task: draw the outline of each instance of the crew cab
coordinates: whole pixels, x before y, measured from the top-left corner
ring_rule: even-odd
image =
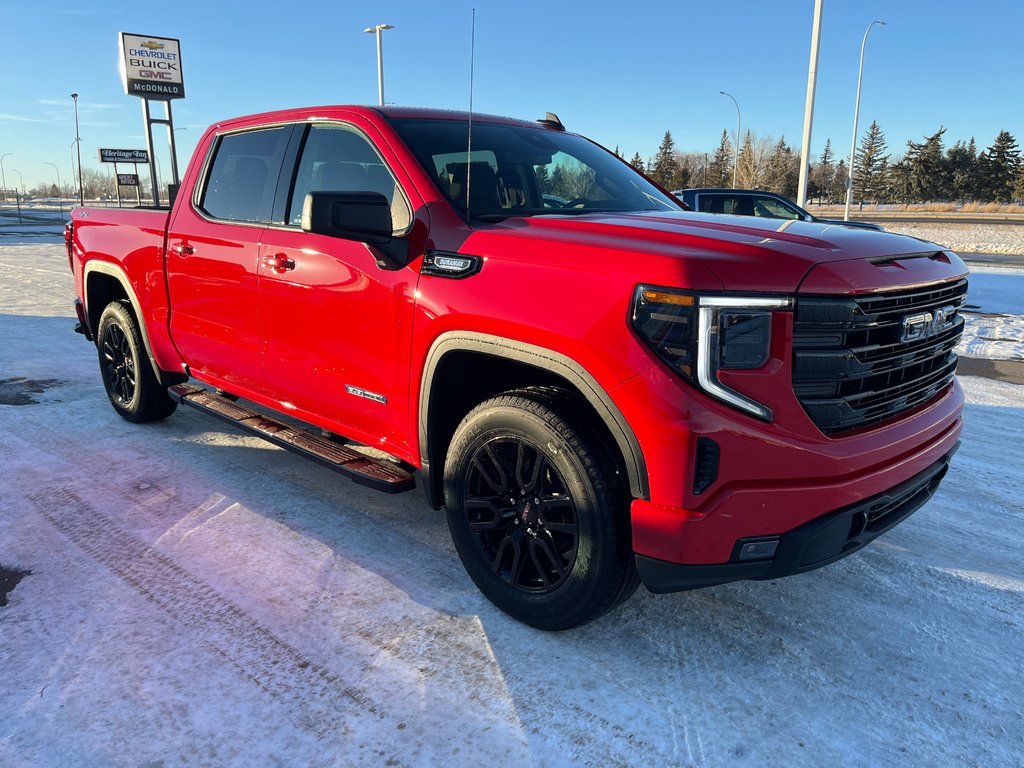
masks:
[[[682,201],[688,210],[710,213],[805,221],[880,231],[884,230],[880,225],[868,222],[817,217],[782,195],[762,190],[728,189],[722,188],[693,188],[676,190],[672,193]]]
[[[955,254],[937,245],[898,235],[811,223],[686,213],[677,200],[607,150],[567,130],[554,116],[535,122],[475,114],[393,107],[321,106],[240,117],[215,124],[203,134],[171,209],[74,209],[66,236],[81,333],[96,344],[101,377],[115,412],[132,423],[166,419],[179,404],[194,407],[384,492],[406,491],[418,484],[431,508],[443,509],[459,556],[479,589],[502,610],[538,628],[567,629],[594,619],[628,598],[640,582],[656,593],[806,572],[847,556],[909,516],[934,493],[959,442],[963,396],[954,374],[968,270]]]

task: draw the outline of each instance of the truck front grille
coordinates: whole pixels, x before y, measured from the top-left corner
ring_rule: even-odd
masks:
[[[904,290],[854,297],[798,297],[795,314],[793,383],[795,394],[810,418],[825,435],[834,435],[890,419],[937,396],[952,382],[957,360],[954,350],[963,332],[963,320],[957,312],[966,299],[967,279]]]

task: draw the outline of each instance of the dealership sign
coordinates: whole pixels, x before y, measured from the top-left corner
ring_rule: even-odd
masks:
[[[171,100],[185,97],[180,52],[180,41],[176,39],[139,35],[121,32],[120,37],[120,64],[122,81],[126,94],[154,100]]]
[[[99,148],[99,161],[105,163],[138,163],[149,164],[149,154],[147,150],[137,149],[123,149]]]

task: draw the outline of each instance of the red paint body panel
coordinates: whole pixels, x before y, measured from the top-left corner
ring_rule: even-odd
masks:
[[[172,212],[76,209],[73,216],[76,290],[87,301],[83,274],[92,261],[121,269],[138,301],[153,354],[161,369],[177,371],[187,364],[193,376],[421,465],[420,400],[426,361],[439,338],[453,332],[473,332],[546,350],[572,360],[596,382],[621,414],[641,449],[649,492],[631,505],[635,552],[679,564],[726,563],[738,537],[782,534],[822,515],[896,486],[950,451],[961,432],[962,393],[956,383],[931,401],[892,420],[833,439],[822,435],[797,400],[792,388],[792,312],[774,311],[769,360],[758,370],[721,372],[722,383],[771,407],[775,420],[766,424],[718,401],[674,374],[637,335],[630,322],[637,284],[669,286],[696,292],[785,295],[858,295],[958,279],[968,272],[956,255],[914,238],[834,226],[680,212],[527,217],[471,227],[458,215],[379,110],[359,107],[319,107],[250,116],[217,124],[203,135]],[[213,142],[225,131],[310,120],[345,121],[374,143],[411,205],[415,222],[407,235],[410,263],[401,269],[381,269],[370,246],[281,226],[251,226],[212,221],[195,208],[192,197]],[[420,275],[423,254],[434,249],[481,257],[480,273],[463,280]],[[708,493],[694,497],[692,453],[698,437],[712,437],[722,450],[718,479]],[[451,118],[451,113],[393,108],[390,117]],[[263,264],[266,256],[292,260],[295,268],[280,272]],[[350,384],[380,396],[387,403],[347,393]],[[521,121],[475,116],[476,120],[526,126]],[[194,254],[174,253],[178,244],[193,247]],[[894,262],[887,257],[908,254],[923,256]]]

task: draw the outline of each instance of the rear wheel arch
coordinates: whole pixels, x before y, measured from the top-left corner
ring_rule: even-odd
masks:
[[[639,443],[624,416],[605,391],[585,368],[574,360],[560,353],[530,344],[474,332],[453,332],[437,338],[428,354],[421,381],[418,420],[418,433],[424,489],[429,503],[437,510],[443,506],[442,482],[445,458],[453,435],[461,420],[478,404],[503,392],[530,387],[563,390],[580,400],[580,406],[588,411],[618,458],[631,497],[649,498],[649,489],[646,465]]]
[[[123,269],[117,265],[97,260],[93,260],[86,263],[84,270],[84,289],[85,309],[90,328],[94,335],[98,331],[99,320],[107,306],[113,302],[124,302],[131,312],[137,325],[146,354],[155,377],[161,385],[167,386],[187,380],[187,376],[180,373],[161,369],[157,363],[149,336],[141,305]]]

